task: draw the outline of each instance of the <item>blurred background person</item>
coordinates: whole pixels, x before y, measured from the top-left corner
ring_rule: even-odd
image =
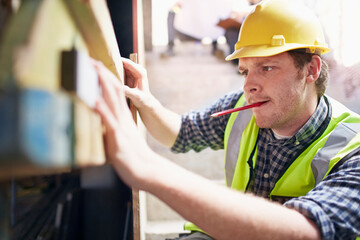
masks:
[[[261,2],[261,0],[249,0],[245,1],[239,0],[238,1],[234,1],[233,7],[231,12],[229,16],[227,18],[223,19],[220,20],[217,25],[221,27],[225,30],[224,37],[225,35],[226,40],[229,50],[228,54],[232,53],[234,51],[234,47],[238,39],[238,35],[243,21],[248,14],[253,8],[257,3]],[[238,62],[237,59],[231,61],[235,64],[237,65]]]
[[[221,1],[215,0],[177,0],[168,13],[168,43],[167,50],[160,55],[163,57],[167,57],[172,56],[176,53],[174,51],[175,39],[179,39],[181,41],[189,41],[200,42],[205,38],[211,39],[212,45],[212,53],[215,54],[217,50],[217,41],[220,36],[224,36],[226,30],[218,25],[219,20],[227,18],[231,14],[235,0],[225,0]]]

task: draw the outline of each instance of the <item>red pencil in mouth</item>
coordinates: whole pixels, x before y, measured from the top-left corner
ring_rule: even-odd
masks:
[[[258,107],[265,103],[266,102],[260,102],[256,103],[248,105],[241,107],[236,108],[222,111],[215,113],[211,114],[211,117],[218,117],[223,115],[228,114],[235,112],[244,110],[256,107]]]

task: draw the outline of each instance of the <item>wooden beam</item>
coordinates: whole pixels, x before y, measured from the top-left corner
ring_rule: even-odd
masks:
[[[54,91],[59,89],[60,83],[60,76],[59,71],[61,51],[74,48],[87,52],[86,46],[71,17],[67,9],[62,0],[53,0],[51,1],[37,0],[31,1],[24,1],[17,13],[13,15],[9,22],[8,28],[5,30],[0,49],[0,88],[4,89],[18,87],[34,87]]]
[[[84,52],[88,52],[91,57],[101,61],[123,82],[124,78],[123,68],[121,58],[109,13],[105,0],[90,0],[86,1],[74,0],[54,0],[50,1],[39,0],[23,1],[19,11],[9,20],[9,24],[4,33],[0,48],[0,89],[18,86],[31,87],[36,87],[51,90],[58,90],[60,85],[59,73],[60,69],[60,57],[61,51],[75,48]]]
[[[105,66],[109,68],[121,81],[123,84],[124,80],[124,76],[123,67],[119,50],[107,5],[105,0],[64,0],[79,29],[83,36],[89,50],[90,56],[103,62]]]
[[[103,146],[102,129],[101,121],[100,117],[96,114],[83,102],[79,100],[74,100],[73,121],[74,140],[73,145],[74,163],[73,163],[75,167],[81,167],[99,165],[105,164],[105,155]]]
[[[38,89],[51,96],[64,95],[60,88],[61,51],[74,49],[85,54],[89,53],[109,67],[115,74],[122,77],[122,63],[105,2],[99,0],[84,3],[77,0],[33,0],[31,1],[24,1],[19,10],[10,20],[8,27],[5,31],[0,47],[0,89],[11,94],[10,98],[21,99],[22,91],[29,93],[28,89]],[[2,166],[7,166],[6,171],[0,171],[0,177],[25,176],[39,174],[50,174],[56,172],[66,171],[75,164],[75,166],[85,166],[105,163],[105,157],[102,142],[102,126],[99,117],[89,108],[75,100],[73,102],[67,94],[66,97],[74,108],[74,112],[60,114],[58,119],[62,119],[61,116],[68,116],[73,123],[73,127],[63,128],[53,128],[62,134],[72,129],[77,139],[76,144],[69,138],[66,144],[74,144],[68,148],[74,149],[65,165],[57,165],[50,162],[59,160],[59,156],[69,151],[60,151],[57,155],[47,158],[31,153],[19,151],[19,156],[13,158],[5,152],[1,157],[0,162]],[[32,123],[25,117],[16,117],[13,119],[21,119],[22,123],[11,122],[14,126],[14,132],[9,132],[4,136],[8,142],[10,135],[17,138],[13,145],[21,148],[30,143],[36,143],[36,136],[34,137],[35,141],[24,137],[14,135],[15,132]],[[10,111],[10,115],[17,110],[25,111],[32,103],[23,102],[21,108],[17,105]],[[60,142],[58,138],[49,140],[49,145],[54,146]],[[42,132],[47,131],[46,124],[38,130]],[[1,112],[0,121],[4,120],[4,116],[9,116]],[[74,21],[74,16],[80,20],[81,25]],[[41,161],[47,161],[49,165],[40,165]],[[43,121],[57,115],[49,115]],[[54,111],[58,110],[59,106],[53,106]],[[10,165],[3,161],[11,161]],[[47,102],[39,101],[40,105]],[[13,163],[14,168],[8,168]],[[66,146],[64,142],[60,146]],[[33,161],[39,161],[37,165]],[[20,141],[29,141],[24,143]]]
[[[133,188],[132,193],[132,200],[133,220],[133,240],[140,240],[141,238],[141,231],[140,208],[140,203],[139,190],[134,190]],[[137,110],[133,103],[129,100],[129,106],[134,120],[137,124]],[[131,55],[130,53],[130,58],[133,62],[138,63],[138,56],[136,53],[132,53]]]

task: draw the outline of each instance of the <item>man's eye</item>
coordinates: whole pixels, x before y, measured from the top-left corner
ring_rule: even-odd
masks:
[[[239,70],[240,75],[245,76],[249,75],[248,74],[248,71],[241,71]]]
[[[264,66],[263,69],[265,71],[271,71],[273,68],[274,67],[268,66]]]

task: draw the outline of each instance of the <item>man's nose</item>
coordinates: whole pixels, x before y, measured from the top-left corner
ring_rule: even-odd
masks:
[[[260,91],[261,87],[260,83],[259,85],[259,80],[255,73],[251,73],[249,72],[245,79],[244,90],[245,91],[249,93],[254,93]]]

